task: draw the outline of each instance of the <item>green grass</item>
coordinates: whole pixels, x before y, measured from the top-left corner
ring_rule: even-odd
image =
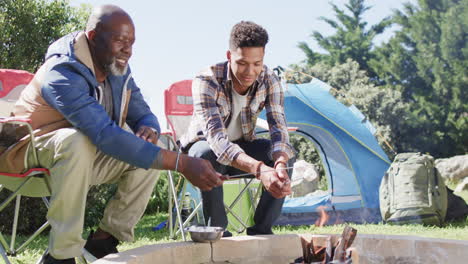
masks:
[[[411,225],[397,226],[382,224],[366,224],[364,225],[350,224],[358,230],[358,234],[377,234],[400,235],[406,235],[449,239],[468,240],[468,218],[465,220],[449,223],[442,227],[432,227],[417,225]],[[135,230],[135,242],[131,243],[126,242],[119,245],[119,250],[123,251],[142,246],[151,244],[181,241],[181,238],[174,240],[170,239],[168,229],[164,229],[157,231],[153,231],[152,227],[167,219],[167,214],[162,213],[157,215],[147,215],[140,221]],[[275,227],[273,231],[277,234],[307,233],[314,234],[340,234],[345,225],[335,225],[322,227],[308,226],[291,226]],[[26,264],[35,263],[36,261],[44,251],[47,245],[47,236],[42,236],[37,239],[23,252],[17,256],[12,258],[12,263],[17,264]],[[468,191],[464,191],[456,194],[462,197],[468,202]],[[88,230],[83,237],[87,237]],[[246,235],[244,233],[234,235]],[[0,263],[3,263],[3,259],[0,259]]]
[[[410,225],[396,226],[379,223],[380,224],[363,224],[365,225],[349,224],[358,230],[358,234],[376,234],[399,235],[403,235],[438,238],[451,239],[468,240],[468,218],[464,221],[460,221],[448,224],[443,227],[438,227],[415,225]],[[287,227],[278,227],[273,230],[277,234],[306,233],[315,234],[341,234],[345,225],[334,225],[332,226],[317,227],[313,226]]]

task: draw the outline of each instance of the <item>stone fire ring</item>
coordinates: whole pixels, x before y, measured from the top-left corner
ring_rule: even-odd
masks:
[[[340,235],[285,234],[285,235],[251,236],[239,236],[227,238],[223,238],[215,243],[178,242],[149,245],[133,249],[117,254],[111,254],[92,263],[95,264],[142,264],[163,263],[167,264],[186,263],[206,264],[211,263],[240,263],[244,264],[263,263],[282,264],[291,263],[297,258],[302,256],[302,240],[309,241],[313,239],[314,245],[325,246],[327,236],[331,236],[333,244]],[[463,263],[468,263],[468,241],[415,237],[417,236],[369,235],[358,233],[352,245],[353,249],[353,263],[403,263],[407,264],[418,263],[448,263],[452,264]]]

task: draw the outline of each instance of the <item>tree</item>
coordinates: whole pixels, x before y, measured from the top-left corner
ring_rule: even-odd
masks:
[[[332,66],[324,62],[317,63],[313,67],[307,64],[297,65],[292,65],[291,70],[287,71],[285,75],[289,82],[296,83],[303,83],[310,82],[313,76],[327,83],[335,89],[330,90],[340,102],[348,106],[352,104],[356,106],[370,121],[376,128],[377,139],[388,155],[393,159],[394,152],[408,151],[416,151],[409,140],[400,140],[407,133],[408,127],[407,123],[409,119],[408,112],[409,105],[402,100],[400,92],[389,88],[376,86],[367,76],[365,71],[359,69],[358,63],[348,59],[346,63],[338,65]],[[387,142],[392,147],[388,148]]]
[[[312,36],[322,48],[326,50],[329,54],[322,54],[315,52],[304,42],[300,42],[298,46],[306,55],[308,64],[313,65],[320,61],[324,61],[331,65],[341,64],[345,63],[347,59],[351,59],[357,62],[361,70],[365,70],[372,77],[376,76],[368,64],[369,60],[374,57],[372,52],[373,44],[373,40],[375,36],[383,32],[387,26],[389,26],[391,22],[389,18],[384,19],[369,29],[366,29],[367,23],[363,21],[362,16],[370,7],[364,5],[364,0],[349,0],[349,3],[345,5],[346,9],[352,14],[350,15],[346,14],[345,10],[338,8],[335,4],[331,3],[336,17],[338,21],[323,17],[320,17],[320,20],[324,21],[336,30],[336,34],[326,37],[316,31],[313,32]]]
[[[34,73],[42,63],[48,46],[54,41],[67,33],[84,29],[89,7],[85,6],[78,8],[70,7],[68,0],[55,0],[51,1],[41,0],[0,0],[0,68],[6,68],[26,70]]]
[[[411,103],[410,116],[411,121],[407,124],[413,129],[405,137],[412,137],[412,145],[417,147],[421,152],[428,152],[437,157],[443,157],[466,153],[468,149],[468,81],[467,73],[468,65],[468,0],[419,0],[417,6],[410,3],[405,4],[402,11],[396,10],[393,19],[401,28],[389,42],[376,50],[376,56],[369,64],[383,82],[401,92],[405,101]]]

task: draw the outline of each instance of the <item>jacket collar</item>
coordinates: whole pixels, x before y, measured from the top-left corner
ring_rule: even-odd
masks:
[[[90,69],[94,76],[96,76],[95,72],[94,65],[89,47],[88,41],[85,32],[79,32],[74,39],[73,48],[74,48],[74,52],[76,59]]]

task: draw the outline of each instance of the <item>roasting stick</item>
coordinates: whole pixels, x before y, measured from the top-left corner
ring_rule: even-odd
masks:
[[[255,173],[246,173],[234,175],[224,175],[222,176],[223,178],[228,180],[231,179],[240,178],[244,178],[248,176],[269,172],[272,172],[277,170],[286,169],[291,169],[295,168],[291,166],[291,167],[282,168],[269,170],[262,171]]]

